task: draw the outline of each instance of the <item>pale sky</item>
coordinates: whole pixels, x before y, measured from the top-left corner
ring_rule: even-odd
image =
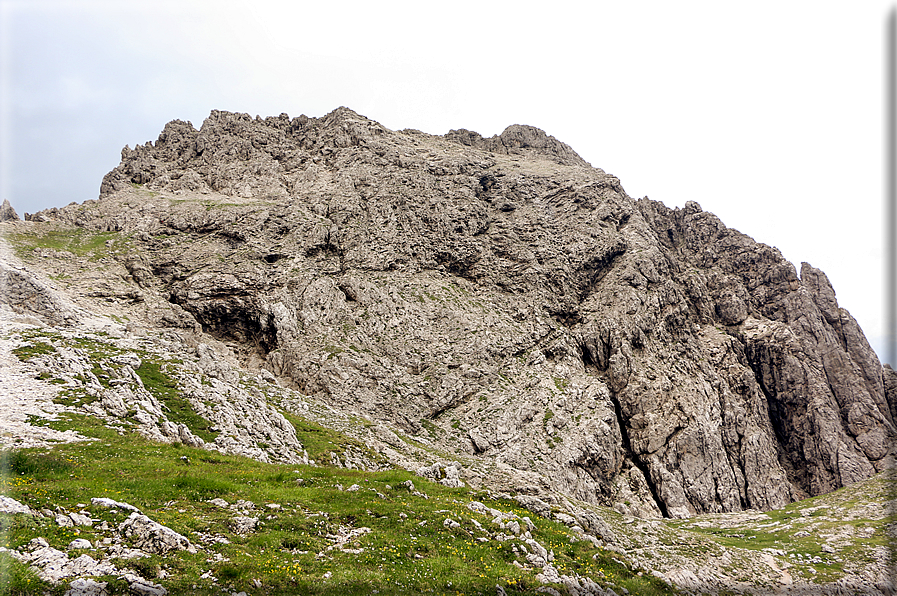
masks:
[[[630,197],[648,196],[675,208],[692,199],[733,228],[778,248],[799,269],[803,260],[827,272],[841,305],[856,317],[879,356],[884,358],[884,117],[885,21],[893,2],[639,2],[395,2],[152,1],[0,0],[0,201],[7,197],[20,214],[97,197],[102,176],[119,163],[121,147],[155,140],[168,120],[189,120],[198,128],[213,108],[259,115],[322,116],[342,104],[393,129],[414,128],[438,135],[462,127],[490,136],[515,123],[534,125],[572,146],[586,161],[619,177]]]

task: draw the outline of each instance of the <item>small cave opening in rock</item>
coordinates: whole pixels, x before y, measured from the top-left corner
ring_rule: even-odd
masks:
[[[272,314],[261,312],[245,302],[242,297],[234,297],[197,302],[187,301],[179,302],[175,296],[171,300],[192,314],[202,327],[204,332],[222,341],[239,343],[247,352],[254,352],[263,357],[278,347],[277,333]]]
[[[586,346],[580,346],[581,359],[586,369],[593,368],[598,368],[592,357],[590,352]]]
[[[552,318],[562,325],[569,328],[581,323],[583,319],[582,315],[577,311],[565,310],[558,310],[554,311],[548,311]]]
[[[475,191],[476,196],[482,199],[487,198],[494,189],[500,188],[500,183],[494,175],[490,174],[486,174],[479,179],[478,186]]]
[[[594,337],[590,337],[579,343],[578,347],[581,354],[581,359],[586,369],[594,373],[599,373],[606,370],[611,353],[609,342]]]
[[[357,302],[357,296],[355,288],[351,285],[345,282],[341,282],[337,286],[347,302]]]

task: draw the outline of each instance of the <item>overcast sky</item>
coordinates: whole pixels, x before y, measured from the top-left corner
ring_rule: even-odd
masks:
[[[393,129],[414,128],[438,135],[462,126],[490,137],[514,122],[536,126],[570,145],[591,164],[619,177],[630,197],[648,196],[673,208],[693,199],[728,225],[781,250],[798,268],[804,260],[828,273],[840,303],[856,317],[879,356],[884,358],[884,117],[885,21],[893,2],[563,2],[300,2],[156,1],[0,0],[2,59],[0,69],[0,200],[7,197],[20,214],[97,197],[102,176],[119,163],[121,147],[155,140],[168,120],[189,120],[198,128],[213,108],[261,115],[322,116],[342,104]]]

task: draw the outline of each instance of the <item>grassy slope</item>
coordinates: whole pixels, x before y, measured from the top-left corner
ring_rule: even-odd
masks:
[[[336,468],[269,464],[176,445],[150,443],[135,433],[117,434],[90,417],[72,416],[67,420],[48,423],[58,429],[74,428],[98,441],[61,445],[48,452],[25,450],[3,454],[6,471],[1,491],[37,509],[61,506],[70,511],[86,510],[113,528],[127,516],[89,505],[91,497],[108,497],[133,504],[155,520],[187,536],[206,550],[119,563],[164,586],[172,593],[220,594],[223,587],[254,594],[395,594],[413,593],[458,594],[494,594],[499,584],[510,593],[535,593],[534,572],[516,567],[510,542],[476,541],[485,535],[472,524],[473,518],[488,528],[491,521],[465,507],[470,500],[480,500],[497,509],[535,517],[512,502],[492,500],[486,495],[430,483],[405,471],[366,472]],[[612,559],[621,555],[597,549],[587,542],[571,542],[567,527],[538,517],[533,537],[554,552],[560,573],[576,571],[606,585],[624,587],[637,594],[670,594],[668,586],[652,577],[636,575]],[[61,551],[76,537],[89,539],[95,545],[113,532],[98,527],[61,528],[50,518],[19,516],[0,516],[6,530],[2,545],[14,549],[40,535]],[[1,594],[64,593],[63,587],[50,587],[5,554],[1,557],[7,574]],[[232,503],[241,498],[253,502],[264,526],[244,537],[233,533],[229,521],[237,514],[207,502],[217,496]],[[325,535],[360,526],[373,529],[346,546],[365,549],[356,554],[330,550],[322,558],[315,555],[334,543]],[[227,537],[229,544],[207,544],[194,532]],[[401,483],[409,479],[430,499],[414,496]],[[124,580],[107,577],[116,593],[128,593]],[[462,526],[449,530],[442,523],[449,516]],[[337,485],[363,487],[355,492],[340,490]],[[282,505],[280,510],[265,508],[268,502]],[[156,579],[161,569],[168,577]],[[207,571],[213,578],[199,579]],[[310,428],[300,434],[318,432]]]

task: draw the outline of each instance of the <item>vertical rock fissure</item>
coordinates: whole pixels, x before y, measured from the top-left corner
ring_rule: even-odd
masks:
[[[740,438],[736,445],[737,449],[735,454],[726,453],[726,458],[732,471],[733,478],[737,479],[738,475],[736,472],[736,468],[741,471],[741,477],[743,481],[742,485],[739,490],[739,502],[742,510],[750,509],[749,496],[749,486],[750,482],[748,473],[743,458],[740,454],[742,453],[742,443]]]
[[[768,389],[763,380],[761,365],[753,361],[749,354],[748,362],[759,387],[765,398],[765,405],[776,443],[777,451],[777,458],[791,485],[809,494],[809,483],[805,475],[801,476],[797,471],[800,467],[796,465],[788,448],[786,439],[788,431],[784,423],[784,414],[780,410],[779,402],[774,393]]]
[[[619,401],[615,394],[611,392],[611,400],[613,404],[621,435],[621,440],[624,453],[628,454],[629,458],[632,462],[642,473],[653,498],[661,512],[664,518],[670,518],[665,502],[660,497],[649,470],[647,466],[632,449],[628,429],[623,418],[622,409]]]

